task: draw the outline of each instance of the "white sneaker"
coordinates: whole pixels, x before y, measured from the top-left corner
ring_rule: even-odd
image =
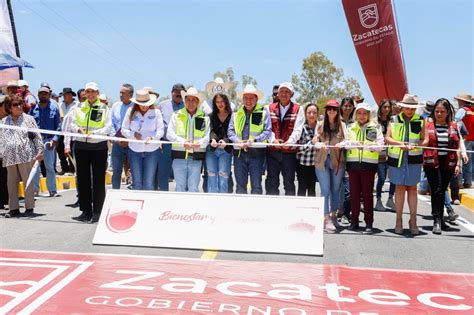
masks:
[[[379,198],[377,198],[376,204],[374,208],[376,209],[374,210],[382,211],[386,210],[382,203],[381,199]]]
[[[386,204],[386,208],[388,208],[394,210],[395,210],[395,204],[393,198],[394,197],[389,197]]]
[[[337,230],[332,221],[333,220],[329,218],[325,220],[325,224],[324,228],[325,232],[329,233],[333,233]]]

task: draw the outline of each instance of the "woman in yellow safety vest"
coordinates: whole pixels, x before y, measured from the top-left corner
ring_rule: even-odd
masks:
[[[351,224],[348,230],[357,231],[359,227],[360,199],[362,193],[364,208],[364,220],[366,224],[364,232],[368,233],[372,233],[373,223],[373,190],[375,175],[377,171],[379,159],[379,151],[381,151],[384,140],[380,126],[376,122],[371,120],[371,108],[369,104],[365,103],[360,103],[356,106],[355,113],[355,121],[348,126],[348,138],[347,142],[348,146],[346,153],[346,169],[349,174],[350,195],[351,209]]]
[[[405,191],[408,195],[408,202],[410,213],[409,227],[412,235],[418,235],[419,231],[416,223],[417,217],[417,184],[420,179],[421,173],[421,166],[423,161],[422,154],[422,149],[418,147],[423,141],[424,137],[424,121],[420,116],[415,113],[416,109],[423,106],[420,104],[417,96],[406,94],[401,102],[396,103],[402,108],[400,114],[392,117],[386,135],[386,142],[390,145],[388,149],[388,159],[390,182],[396,185],[395,196],[396,218],[395,233],[399,234],[403,234],[403,222],[402,218],[403,208],[405,201]]]

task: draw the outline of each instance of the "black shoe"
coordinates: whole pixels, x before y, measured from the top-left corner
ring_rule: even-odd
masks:
[[[442,234],[441,225],[441,220],[438,218],[434,218],[434,221],[432,233],[434,234],[438,234],[438,235]]]
[[[34,209],[26,209],[24,213],[25,218],[26,217],[30,217],[34,216]]]
[[[351,224],[348,228],[348,230],[353,231],[358,231],[359,229],[359,225],[355,223],[351,223]]]
[[[77,221],[84,222],[88,222],[91,218],[93,216],[84,213],[84,211],[81,215],[74,217],[72,217],[72,219]]]
[[[444,231],[452,231],[452,228],[447,224],[446,223],[443,218],[442,220],[441,218],[440,223],[441,221],[441,230]]]
[[[87,223],[92,224],[97,223],[99,221],[100,215],[101,214],[96,213],[95,212]]]
[[[67,204],[64,206],[75,208],[79,207],[79,201],[78,199],[75,203],[71,204]]]
[[[19,217],[21,214],[19,210],[17,209],[15,210],[10,210],[5,214],[5,218],[12,218]]]
[[[448,220],[451,222],[455,221],[459,216],[459,215],[455,213],[453,208],[451,207],[449,207],[447,208]]]

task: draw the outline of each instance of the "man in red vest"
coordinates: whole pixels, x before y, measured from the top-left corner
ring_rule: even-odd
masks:
[[[470,151],[474,150],[474,98],[470,95],[462,93],[455,98],[459,105],[459,109],[456,114],[455,118],[458,122],[462,122],[467,130],[467,134],[464,138],[466,150]],[[471,188],[472,184],[473,161],[474,155],[473,153],[468,153],[468,161],[463,165],[462,174],[463,179],[464,183],[464,188]]]
[[[280,173],[282,173],[285,195],[295,195],[295,176],[297,161],[296,156],[297,148],[290,145],[295,144],[300,138],[305,120],[304,109],[298,104],[290,101],[294,94],[294,89],[292,84],[288,82],[283,82],[278,89],[278,94],[279,102],[271,103],[269,108],[272,126],[272,143],[277,144],[284,144],[281,146],[269,146],[267,152],[267,166],[266,193],[269,195],[279,195]]]

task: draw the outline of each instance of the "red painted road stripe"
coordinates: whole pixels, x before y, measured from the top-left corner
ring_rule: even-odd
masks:
[[[470,274],[440,273],[356,268],[337,266],[267,262],[219,261],[157,257],[133,256],[0,250],[0,313],[113,313],[123,313],[196,314],[387,314],[472,314],[474,283],[474,276]]]

